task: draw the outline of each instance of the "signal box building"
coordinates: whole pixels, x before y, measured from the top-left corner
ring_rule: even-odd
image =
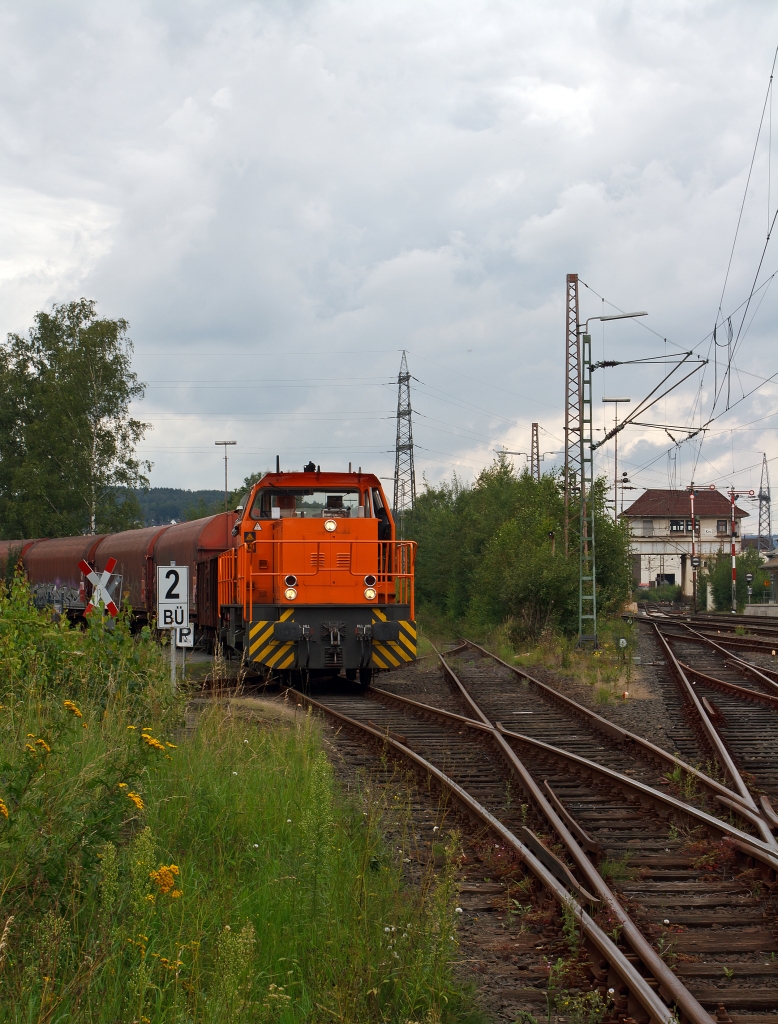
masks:
[[[729,497],[719,491],[699,488],[695,493],[694,503],[695,521],[692,525],[689,492],[666,489],[647,489],[623,514],[630,527],[633,576],[635,585],[643,588],[665,585],[681,585],[683,596],[691,598],[693,577],[691,564],[692,540],[694,535],[695,553],[701,560],[701,568],[707,568],[708,559],[721,549],[729,553],[731,541],[731,506]],[[741,521],[750,514],[735,505],[735,541],[737,554],[741,551]]]

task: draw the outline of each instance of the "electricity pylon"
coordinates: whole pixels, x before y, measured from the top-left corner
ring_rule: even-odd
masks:
[[[396,439],[396,455],[394,479],[394,496],[393,503],[395,516],[399,526],[401,539],[404,535],[404,513],[412,509],[415,502],[416,492],[414,458],[414,447],[412,429],[412,413],[410,391],[410,375],[407,364],[406,352],[403,350],[398,382],[397,426]]]
[[[539,483],[540,480],[540,464],[539,441],[539,427],[538,423],[532,423],[531,447],[530,464],[532,478]]]

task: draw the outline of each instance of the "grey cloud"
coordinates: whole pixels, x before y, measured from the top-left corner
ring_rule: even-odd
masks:
[[[697,343],[712,326],[778,27],[773,4],[503,3],[202,3],[30,3],[0,12],[0,52],[6,72],[0,108],[0,205],[12,211],[0,248],[0,285],[6,330],[24,328],[37,308],[84,293],[96,298],[105,312],[130,319],[140,373],[153,384],[139,411],[156,425],[148,440],[156,482],[205,487],[221,472],[213,441],[226,430],[242,441],[233,457],[236,474],[268,464],[272,453],[342,465],[350,458],[390,472],[394,394],[380,382],[351,387],[160,387],[159,381],[348,378],[395,375],[403,346],[421,383],[415,395],[420,464],[434,480],[458,464],[467,476],[489,459],[499,440],[522,451],[532,419],[561,437],[564,273],[572,270],[621,307],[647,308],[656,331],[682,346]],[[766,155],[762,151],[726,300],[735,307],[745,295],[765,229]],[[659,484],[668,473],[667,437],[635,431],[624,437],[623,456],[630,471],[658,457],[636,480]],[[769,374],[776,303],[769,292],[743,348],[742,369]],[[664,342],[634,324],[607,328],[606,352],[661,354]],[[721,434],[702,448],[714,474],[728,471]],[[729,417],[741,424],[775,399],[770,389]],[[639,394],[648,380],[645,371],[624,371],[617,385]],[[688,387],[667,413],[687,415],[696,393]],[[772,435],[749,430],[742,436],[778,455]],[[585,315],[601,311],[598,299],[583,289]],[[682,449],[677,474],[692,472],[691,452]]]

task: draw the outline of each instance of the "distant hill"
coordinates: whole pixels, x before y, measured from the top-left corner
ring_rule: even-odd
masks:
[[[187,519],[210,515],[223,510],[224,492],[217,490],[192,490],[176,488],[152,487],[146,492],[139,490],[135,492],[142,509],[145,526],[151,526],[168,524],[173,520],[180,522]]]

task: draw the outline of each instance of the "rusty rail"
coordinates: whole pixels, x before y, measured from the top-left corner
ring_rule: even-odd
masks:
[[[610,964],[649,1017],[651,1024],[671,1024],[676,1018],[647,981],[610,938],[596,923],[579,902],[534,852],[466,791],[434,765],[398,740],[374,728],[332,709],[308,696],[293,690],[295,697],[354,729],[391,748],[435,780],[443,789],[449,793],[464,811],[483,822],[515,853],[562,907],[571,908],[579,923],[583,934]],[[690,1014],[683,1008],[691,1024],[713,1024],[710,1015],[694,1000],[697,1008]],[[475,721],[491,736],[498,736],[496,728]]]

